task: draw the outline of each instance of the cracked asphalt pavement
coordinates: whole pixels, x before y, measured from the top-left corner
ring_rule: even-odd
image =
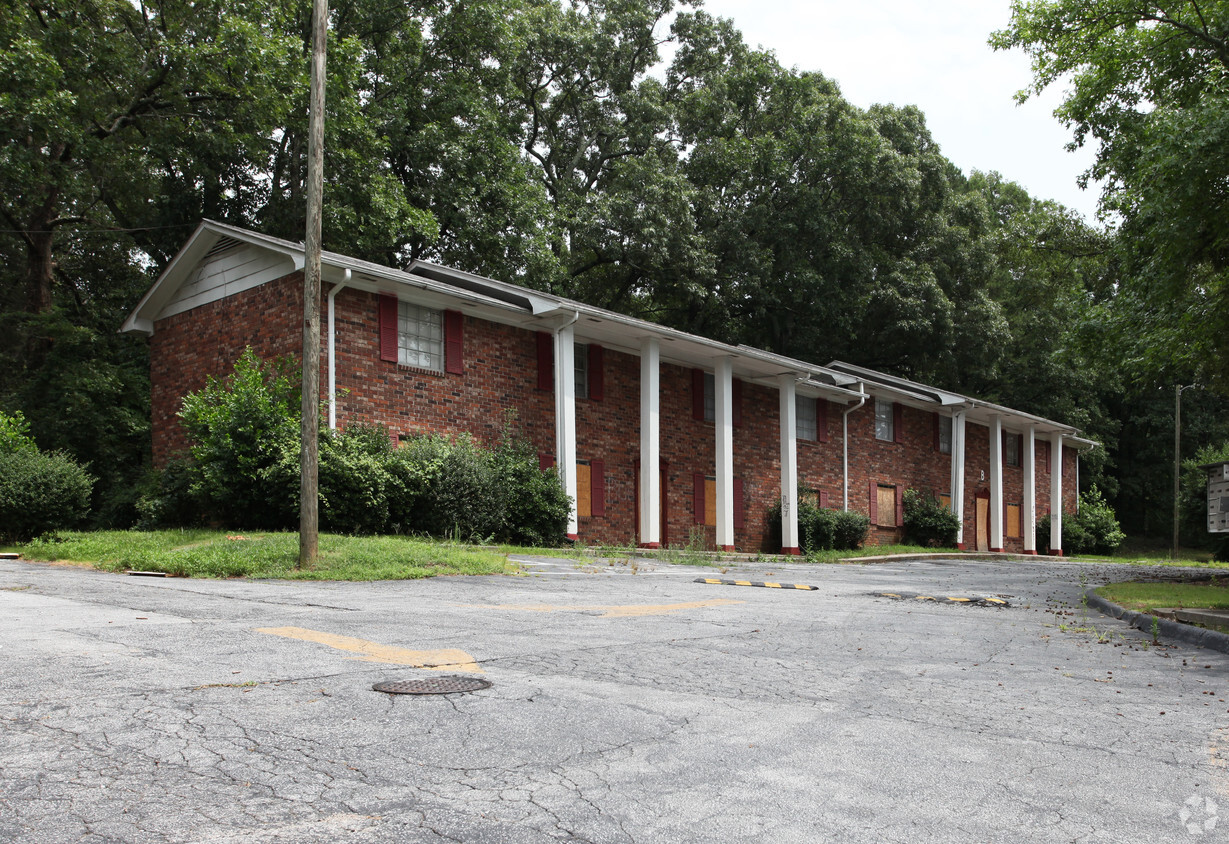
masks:
[[[524,558],[529,576],[367,583],[306,583],[154,579],[19,562],[0,562],[0,840],[12,842],[498,842],[583,841],[1101,842],[1229,840],[1229,762],[1229,656],[1160,641],[1081,606],[1082,586],[1141,576],[1140,568],[1037,563],[914,561],[860,566],[744,565],[723,568],[721,578],[812,584],[817,592],[695,583],[717,569],[620,560],[586,562]],[[374,682],[436,675],[441,670],[489,679],[488,690],[448,696],[392,696],[371,690]],[[884,593],[1004,598],[1009,607],[885,598]]]

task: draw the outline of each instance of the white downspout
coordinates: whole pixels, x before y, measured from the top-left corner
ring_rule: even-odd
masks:
[[[345,269],[342,281],[333,287],[328,294],[328,342],[327,346],[328,392],[328,425],[331,430],[336,430],[336,376],[335,353],[335,297],[338,292],[347,286],[352,276],[351,269]]]
[[[853,412],[861,408],[865,403],[868,397],[864,390],[864,382],[858,382],[858,390],[861,395],[859,403],[849,408],[843,412],[843,486],[843,508],[846,513],[849,509],[849,460],[848,437],[848,416]]]

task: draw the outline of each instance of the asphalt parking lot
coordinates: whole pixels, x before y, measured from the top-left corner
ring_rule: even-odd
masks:
[[[17,562],[0,562],[0,840],[17,842],[462,841],[468,842],[895,841],[1229,841],[1229,747],[1229,656],[1160,641],[1080,605],[1083,586],[1140,575],[1139,569],[1058,564],[923,561],[855,566],[745,565],[723,570],[643,562],[527,559],[528,576],[353,584],[152,579]],[[464,695],[394,696],[371,690],[375,682],[457,675],[483,678],[491,687]],[[816,586],[812,591],[696,582],[697,578]]]

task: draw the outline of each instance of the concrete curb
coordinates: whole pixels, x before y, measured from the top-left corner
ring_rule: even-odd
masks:
[[[1085,598],[1088,605],[1105,615],[1121,620],[1146,633],[1152,633],[1155,622],[1157,634],[1194,646],[1229,653],[1229,634],[1126,609],[1096,594],[1092,588],[1085,592]]]

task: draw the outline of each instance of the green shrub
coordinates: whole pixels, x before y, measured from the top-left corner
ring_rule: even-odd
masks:
[[[0,411],[0,455],[9,454],[19,451],[36,451],[37,447],[29,432],[29,425],[21,412],[17,411],[10,415]]]
[[[828,550],[850,550],[858,548],[865,539],[869,526],[869,519],[864,515],[832,509],[820,509],[805,500],[799,503],[798,514],[800,550],[806,554]],[[779,500],[766,513],[769,546],[775,550],[781,549],[781,505]]]
[[[861,546],[867,537],[870,521],[867,515],[851,511],[833,510],[834,528],[834,549],[839,550],[852,550]]]
[[[938,499],[921,493],[913,489],[909,489],[904,492],[903,505],[903,527],[904,541],[908,544],[914,544],[926,547],[955,547],[960,523],[959,518],[949,509],[943,506]]]
[[[1121,544],[1125,537],[1120,527],[1113,509],[1103,498],[1096,486],[1080,496],[1079,513],[1064,512],[1062,523],[1062,550],[1067,554],[1112,554]],[[1036,537],[1038,548],[1049,548],[1051,517],[1047,514],[1037,522]]]
[[[74,527],[82,521],[88,512],[94,480],[79,464],[60,452],[41,453],[36,449],[22,447],[6,453],[0,453],[0,539],[10,542],[23,542],[50,531]]]
[[[563,538],[570,504],[556,475],[540,471],[535,449],[517,433],[513,417],[507,419],[501,440],[487,448],[466,434],[453,439],[432,435],[409,437],[394,449],[385,427],[356,424],[338,432],[323,427],[319,435],[319,509],[321,529],[336,533],[363,534],[390,532],[431,534],[469,540],[502,539],[524,544],[553,543]],[[185,398],[180,416],[190,442],[190,461],[169,466],[141,501],[142,516],[150,523],[214,521],[235,528],[294,529],[298,523],[300,486],[299,401],[293,378],[283,364],[264,365],[249,348],[226,379],[210,378],[204,389]]]
[[[265,366],[249,346],[236,363],[233,374],[221,380],[210,375],[204,388],[185,397],[179,415],[189,440],[194,469],[192,492],[206,508],[206,517],[232,528],[282,529],[295,522],[299,482],[297,466],[299,446],[299,392],[288,363],[280,361]]]

